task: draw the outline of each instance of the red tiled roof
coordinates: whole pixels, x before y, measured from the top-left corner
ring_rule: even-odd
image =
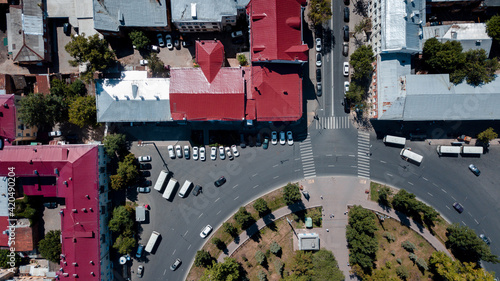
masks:
[[[297,121],[302,116],[302,79],[299,75],[300,69],[300,65],[292,64],[268,64],[264,65],[256,65],[252,66],[251,75],[251,81],[252,87],[247,97],[247,119],[250,119],[253,105],[249,100],[255,100],[256,110],[256,117],[257,121]]]
[[[34,89],[34,93],[50,94],[50,84],[49,77],[46,73],[45,75],[36,75],[36,85]]]
[[[251,0],[247,7],[247,13],[250,17],[251,39],[250,37],[251,47],[251,61],[270,60],[298,60],[307,61],[307,57],[308,45],[301,43],[301,22],[300,18],[301,14],[301,6],[306,4],[306,0],[275,0],[271,1],[267,0]]]
[[[34,250],[33,243],[33,229],[30,227],[16,227],[15,230],[15,248],[16,252],[29,252]]]
[[[0,151],[0,176],[7,176],[9,167],[14,167],[16,176],[23,184],[25,195],[42,195],[46,197],[60,197],[65,198],[66,207],[62,209],[61,220],[62,242],[62,253],[65,257],[59,262],[64,271],[60,272],[61,280],[78,280],[72,275],[77,273],[79,280],[100,280],[100,250],[98,164],[98,147],[93,145],[66,145],[64,146],[9,146]],[[62,272],[68,273],[68,277],[62,277]]]
[[[8,219],[10,218],[7,216],[3,216],[1,217],[0,218],[0,246],[4,247],[8,247],[8,242],[9,234],[7,233],[2,233],[7,230],[8,230],[9,223]],[[6,205],[4,208],[8,208]]]
[[[15,140],[16,136],[16,118],[15,97],[13,94],[8,95],[0,95],[0,137],[4,139],[8,139],[10,141],[5,141],[3,145],[10,145],[11,142]]]
[[[215,77],[218,73],[222,66],[224,61],[224,48],[221,42],[219,41],[203,40],[205,41],[196,41],[196,59],[204,74],[209,83],[213,81]]]
[[[12,79],[10,75],[6,74],[0,74],[0,90],[4,90],[5,92],[3,93],[8,95],[13,93],[13,88]]]

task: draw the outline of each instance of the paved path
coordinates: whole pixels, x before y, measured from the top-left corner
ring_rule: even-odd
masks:
[[[341,176],[337,177],[324,177],[304,180],[299,183],[304,186],[304,191],[308,192],[310,196],[309,200],[304,199],[297,204],[281,208],[266,216],[258,221],[246,231],[239,236],[240,243],[231,242],[227,247],[227,254],[222,253],[217,260],[221,262],[225,257],[230,256],[254,234],[271,222],[289,214],[303,209],[323,206],[323,221],[322,228],[314,228],[314,232],[319,234],[321,247],[332,251],[339,264],[339,268],[343,271],[347,280],[357,280],[354,276],[350,274],[350,268],[347,264],[349,255],[345,233],[346,229],[348,216],[345,213],[350,205],[360,205],[367,209],[375,211],[395,219],[403,222],[429,242],[436,250],[443,251],[449,255],[448,251],[443,244],[426,229],[398,212],[391,209],[387,211],[375,202],[369,200],[368,195],[364,192],[369,189],[370,180],[353,177]],[[334,214],[333,218],[329,215]]]

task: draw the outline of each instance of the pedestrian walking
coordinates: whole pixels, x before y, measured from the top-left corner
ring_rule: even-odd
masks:
[[[329,229],[327,227],[326,231],[329,232]]]
[[[324,196],[320,195],[320,198],[323,199],[323,197]]]

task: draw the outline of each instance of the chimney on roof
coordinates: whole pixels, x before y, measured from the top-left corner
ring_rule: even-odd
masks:
[[[73,262],[73,264],[72,262],[73,266],[77,266],[78,265],[77,262]]]
[[[74,213],[77,213],[77,209],[72,209],[73,214]]]
[[[73,277],[78,277],[78,274],[73,274]]]
[[[3,104],[4,108],[9,108],[9,105],[6,103]]]
[[[89,273],[93,276],[95,276],[94,272]]]
[[[90,264],[93,265],[94,265],[94,263],[91,259]]]
[[[69,273],[63,273],[63,276],[67,277],[68,275],[69,277]]]
[[[89,210],[92,212],[93,212],[93,210],[90,206]]]
[[[86,213],[87,212],[86,208],[82,208],[82,211]]]
[[[68,182],[66,181],[65,181],[62,183],[66,186],[68,186]]]
[[[90,196],[87,194],[84,196],[88,199],[90,199]]]
[[[39,174],[37,170],[34,170],[34,174],[36,175],[40,175]]]
[[[191,3],[191,15],[193,19],[196,19],[197,18],[196,3]]]
[[[54,170],[54,172],[58,177],[59,175],[59,171],[56,167]]]

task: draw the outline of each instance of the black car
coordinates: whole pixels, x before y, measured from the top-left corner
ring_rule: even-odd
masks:
[[[344,34],[343,32],[344,36],[343,34],[344,41],[348,42],[349,40],[349,26],[347,25],[346,24],[343,28]]]
[[[350,15],[349,9],[350,8],[346,7],[344,9],[344,20],[345,22],[349,22],[349,13]]]
[[[46,202],[42,204],[47,208],[52,209],[53,209],[57,207],[57,203],[55,202]]]
[[[321,82],[321,70],[319,67],[316,71],[316,78],[317,82]]]
[[[141,171],[140,173],[142,177],[150,177],[151,175],[150,171]]]
[[[347,5],[351,4],[350,3],[350,1],[348,0],[344,0],[344,4]]]
[[[319,98],[322,94],[322,84],[323,83],[319,82],[317,84],[317,91],[316,93]]]
[[[241,148],[245,148],[246,147],[245,138],[244,134],[240,134],[240,146]]]
[[[232,41],[233,44],[237,44],[237,45],[245,43],[244,42],[244,38],[242,37],[236,37],[238,38],[233,38]]]
[[[456,210],[458,213],[462,213],[464,209],[460,203],[456,202],[453,204],[453,206]]]
[[[196,196],[198,196],[202,191],[202,187],[198,185],[197,184],[193,190],[193,194]]]
[[[223,176],[221,177],[217,180],[214,182],[214,184],[217,188],[218,187],[222,186],[226,181],[225,177]]]
[[[69,36],[71,33],[71,25],[68,23],[64,23],[63,27],[63,31],[65,34]]]
[[[186,48],[193,45],[193,43],[191,41],[185,40],[183,42],[182,40],[182,45],[185,49]]]
[[[344,109],[345,113],[350,113],[350,103],[348,99],[346,98],[344,98],[343,105],[344,105]]]
[[[146,164],[142,163],[140,164],[139,165],[139,169],[142,170],[148,170],[152,168],[152,165],[150,164]]]
[[[147,187],[152,185],[152,181],[151,180],[147,180],[145,181],[140,185],[143,187]]]

